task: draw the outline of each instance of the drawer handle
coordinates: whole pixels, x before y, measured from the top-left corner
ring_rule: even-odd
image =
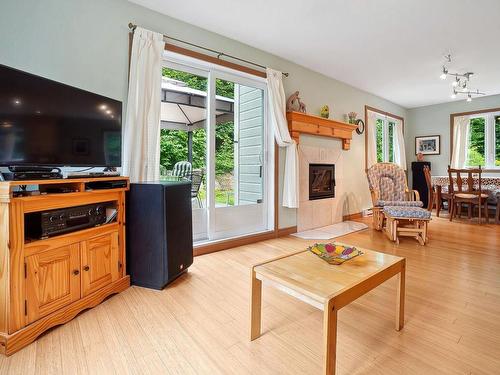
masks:
[[[76,275],[74,276],[79,275],[80,271],[78,269],[74,269],[76,270],[73,270],[73,275]]]
[[[90,267],[87,265],[86,266],[85,265],[83,269],[85,270],[83,271],[89,271]]]

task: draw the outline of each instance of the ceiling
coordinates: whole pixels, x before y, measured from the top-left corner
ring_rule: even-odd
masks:
[[[451,80],[441,81],[439,77],[445,54],[451,53],[453,58],[449,71],[471,71],[475,73],[471,79],[471,88],[477,88],[491,95],[500,93],[500,0],[316,0],[188,0],[130,0],[133,2],[205,29],[231,38],[271,53],[409,108],[451,101]]]

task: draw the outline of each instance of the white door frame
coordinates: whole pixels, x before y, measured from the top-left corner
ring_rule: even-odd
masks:
[[[263,137],[264,141],[263,158],[263,174],[262,178],[263,190],[263,202],[250,205],[238,205],[231,207],[215,207],[215,194],[213,194],[213,200],[212,204],[209,208],[209,239],[216,240],[266,231],[274,229],[274,138],[268,128],[269,124],[267,107],[268,103],[267,96],[267,85],[262,80],[250,79],[247,77],[214,68],[210,70],[210,76],[214,78],[212,83],[215,85],[215,80],[220,79],[232,82],[236,84],[257,88],[262,90],[263,94]],[[215,171],[215,127],[214,125],[214,135],[210,137],[214,144],[213,150],[214,156],[210,155],[209,159],[212,158],[214,165],[212,170]],[[215,125],[215,114],[214,113],[211,123]],[[215,192],[215,175],[212,187]],[[257,217],[260,220],[258,224],[255,220]]]
[[[275,180],[274,176],[275,158],[274,136],[269,127],[268,98],[266,79],[241,72],[165,50],[163,66],[208,78],[207,93],[207,172],[206,178],[207,186],[206,206],[204,213],[207,224],[207,233],[208,241],[213,241],[243,235],[274,230],[275,204]],[[215,84],[217,78],[248,86],[263,89],[264,121],[263,180],[263,203],[252,205],[247,205],[231,207],[215,207],[215,126],[216,122],[215,111],[216,96],[215,91]],[[226,228],[217,231],[217,211],[222,215],[231,218],[244,218],[245,214],[252,213],[262,215],[263,224],[259,226],[250,226],[242,231],[241,226],[245,224],[233,219],[235,228]],[[200,240],[202,236],[194,240]]]

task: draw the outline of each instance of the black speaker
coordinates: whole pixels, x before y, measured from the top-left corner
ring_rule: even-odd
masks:
[[[126,225],[127,272],[131,277],[131,284],[151,288],[160,289],[186,271],[193,262],[193,240],[192,227],[191,184],[188,180],[180,182],[157,182],[135,183],[130,184],[130,190],[127,194]]]
[[[431,168],[431,162],[419,162],[415,161],[411,163],[412,171],[412,189],[419,191],[420,199],[423,203],[423,207],[426,208],[428,204],[428,190],[423,169],[424,166]]]

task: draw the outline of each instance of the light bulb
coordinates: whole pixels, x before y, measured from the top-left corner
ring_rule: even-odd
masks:
[[[471,102],[472,100],[471,95],[468,95],[467,100],[467,102]]]
[[[451,96],[452,99],[455,99],[456,98],[456,94],[454,92]]]
[[[452,82],[452,86],[455,87],[457,87],[459,84],[459,82],[457,78],[456,80]]]
[[[442,80],[445,80],[447,78],[447,74],[443,72],[440,76],[441,81]]]

